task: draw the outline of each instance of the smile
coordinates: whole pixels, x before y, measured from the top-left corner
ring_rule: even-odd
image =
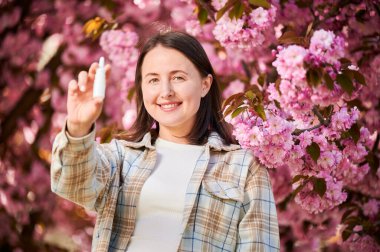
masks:
[[[180,105],[182,104],[180,103],[168,103],[166,104],[159,104],[160,108],[165,111],[170,111],[174,110]]]

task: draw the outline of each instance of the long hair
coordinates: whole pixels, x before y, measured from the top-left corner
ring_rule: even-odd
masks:
[[[154,119],[151,117],[144,106],[141,86],[142,82],[142,75],[141,70],[144,59],[147,53],[159,45],[167,48],[171,48],[177,50],[182,53],[192,62],[199,72],[202,77],[206,77],[209,73],[214,78],[209,91],[201,100],[200,107],[196,114],[196,123],[190,132],[186,137],[189,143],[198,145],[206,143],[209,135],[212,131],[217,132],[226,144],[236,143],[231,134],[231,126],[224,121],[221,109],[222,101],[221,93],[216,76],[209,60],[201,44],[193,37],[183,32],[170,31],[165,33],[160,33],[150,38],[144,45],[138,58],[135,76],[135,85],[137,112],[137,119],[128,131],[118,135],[117,137],[129,141],[140,141],[147,132],[151,132],[153,137],[156,138],[159,130],[159,124],[157,123],[155,129],[151,129],[155,123]]]

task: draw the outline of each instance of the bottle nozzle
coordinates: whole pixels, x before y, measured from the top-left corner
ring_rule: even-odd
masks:
[[[104,63],[105,63],[104,57],[100,57],[99,62],[99,68],[103,68],[104,67]]]
[[[105,62],[104,57],[101,57],[99,60],[99,65],[96,71],[94,83],[93,92],[93,97],[99,97],[104,98],[105,96],[106,81],[105,74]]]

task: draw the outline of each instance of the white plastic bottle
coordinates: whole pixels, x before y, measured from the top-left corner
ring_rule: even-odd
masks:
[[[104,98],[105,96],[106,81],[105,70],[105,62],[104,57],[101,57],[99,60],[99,65],[96,71],[94,83],[93,91],[93,95],[94,99],[96,97]]]

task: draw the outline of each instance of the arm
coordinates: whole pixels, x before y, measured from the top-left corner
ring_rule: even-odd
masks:
[[[249,168],[246,183],[244,201],[240,211],[240,222],[238,228],[238,233],[236,251],[255,251],[260,252],[279,251],[280,247],[278,222],[277,217],[276,208],[268,172],[264,167],[255,163]]]
[[[57,136],[54,142],[53,146],[51,168],[51,187],[52,191],[60,196],[84,207],[88,209],[97,211],[103,206],[104,200],[103,196],[108,189],[112,178],[120,165],[122,147],[121,149],[116,140],[106,145],[101,145],[95,142],[95,128],[89,134],[83,137],[78,138],[70,137],[64,128]]]

